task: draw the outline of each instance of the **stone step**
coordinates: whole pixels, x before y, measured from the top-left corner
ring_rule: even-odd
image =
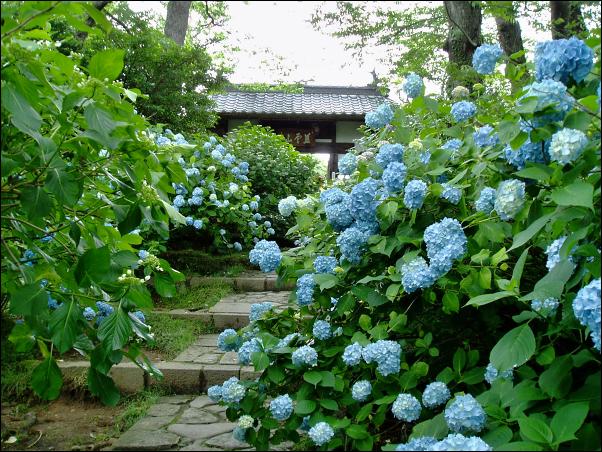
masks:
[[[177,309],[166,311],[154,311],[155,314],[168,315],[174,318],[180,318],[191,319],[208,322],[213,322],[218,331],[227,328],[240,328],[249,324],[249,313],[251,304],[269,301],[273,303],[277,311],[283,310],[288,304],[288,299],[291,292],[285,291],[265,291],[263,292],[256,292],[238,293],[226,296],[213,306],[207,310],[191,311],[184,309]]]
[[[127,431],[112,444],[111,450],[170,450],[193,451],[232,451],[255,450],[247,444],[234,439],[232,434],[235,424],[227,420],[226,413],[226,407],[219,406],[205,395],[179,395],[162,397],[149,410],[146,416],[138,421]],[[277,446],[271,450],[291,450],[293,445],[290,441]]]
[[[203,276],[192,275],[187,280],[185,285],[189,288],[193,288],[200,285],[219,281],[231,285],[237,292],[252,292],[275,291],[283,291],[290,290],[294,287],[294,283],[280,283],[275,272],[265,273],[258,271],[246,272],[240,275],[233,277],[225,277]]]

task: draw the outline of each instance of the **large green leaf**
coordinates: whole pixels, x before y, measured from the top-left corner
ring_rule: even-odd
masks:
[[[362,300],[367,302],[372,307],[378,306],[386,303],[389,301],[387,298],[368,286],[356,286],[351,290],[356,296]]]
[[[88,67],[89,75],[98,79],[102,80],[106,78],[110,81],[113,81],[118,78],[124,66],[124,59],[125,50],[121,49],[110,49],[95,53],[90,60],[89,66]]]
[[[169,298],[176,296],[177,292],[176,287],[170,276],[164,273],[155,272],[153,279],[155,288],[160,296]]]
[[[551,428],[554,435],[554,444],[558,444],[563,442],[572,440],[576,438],[575,434],[579,429],[585,420],[589,411],[589,403],[585,402],[578,403],[571,403],[560,408],[554,415],[551,422]]]
[[[563,206],[581,206],[593,209],[593,199],[594,187],[589,183],[581,181],[577,181],[567,186],[557,189],[552,192],[551,195],[552,200],[557,204]]]
[[[112,116],[105,110],[95,103],[89,103],[84,110],[84,116],[88,125],[86,132],[82,135],[92,139],[98,142],[104,146],[111,149],[115,149],[119,143],[119,139],[110,136],[112,132],[117,126],[124,125],[124,123],[113,120]]]
[[[88,371],[88,385],[90,392],[100,398],[103,404],[110,406],[116,406],[120,398],[120,394],[111,377],[102,374],[92,367],[90,367]]]
[[[47,308],[47,295],[44,289],[40,286],[39,282],[21,287],[12,294],[10,300],[9,311],[13,314],[26,316],[37,315]]]
[[[74,172],[69,172],[60,167],[50,167],[47,174],[45,188],[50,192],[55,195],[58,201],[63,203],[68,206],[72,206],[76,204],[80,197],[83,189],[82,183],[77,178]]]
[[[36,186],[26,186],[21,190],[20,200],[23,208],[27,214],[28,219],[35,224],[42,224],[45,216],[50,212],[52,205],[50,197],[42,187]]]
[[[1,104],[7,111],[11,113],[11,121],[15,127],[24,133],[31,135],[39,130],[42,122],[41,116],[38,113],[30,104],[25,97],[20,94],[14,84],[8,82],[3,84],[2,89]]]
[[[542,390],[552,397],[559,399],[563,399],[570,390],[572,382],[572,375],[571,370],[573,365],[571,355],[565,355],[560,357],[559,357],[552,363],[548,369],[541,373],[538,383]]]
[[[547,298],[554,298],[559,299],[563,293],[564,287],[574,271],[575,265],[568,260],[564,260],[555,265],[553,269],[537,282],[532,292],[520,298],[521,301],[537,299],[543,300]]]
[[[518,295],[514,292],[508,291],[502,291],[490,294],[485,294],[474,297],[469,300],[464,306],[482,306],[490,303],[497,300],[508,297]]]
[[[100,248],[88,250],[80,257],[74,271],[75,281],[82,287],[88,287],[92,281],[98,283],[103,281],[105,276],[109,272],[110,266],[110,253],[107,245]]]
[[[536,348],[535,338],[531,329],[527,323],[511,330],[504,335],[493,348],[490,353],[490,362],[500,371],[504,371],[516,366],[520,366],[529,360],[534,353]]]
[[[543,216],[539,218],[529,225],[526,229],[521,231],[514,236],[512,245],[508,251],[515,249],[525,244],[547,224],[554,215],[556,213],[554,212]]]
[[[62,374],[55,360],[50,355],[33,370],[31,378],[31,386],[35,393],[41,398],[45,400],[54,400],[60,395],[60,391],[63,384]]]
[[[53,342],[57,347],[60,353],[64,353],[72,347],[76,340],[78,331],[77,326],[77,321],[82,315],[79,306],[72,300],[69,302],[65,302],[54,311],[49,320],[49,325]]]
[[[553,436],[552,431],[546,423],[539,419],[532,417],[522,418],[518,420],[521,434],[526,438],[532,441],[539,443],[549,444],[552,442]]]
[[[98,337],[103,343],[103,345],[111,350],[120,350],[127,343],[132,332],[131,322],[126,312],[122,308],[118,308],[103,321],[98,330]]]
[[[317,405],[316,401],[310,400],[301,400],[296,402],[295,411],[298,414],[303,416],[306,415],[310,414],[316,409]]]

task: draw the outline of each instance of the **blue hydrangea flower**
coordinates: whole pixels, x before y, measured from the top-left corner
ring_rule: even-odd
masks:
[[[313,294],[315,286],[315,281],[312,274],[305,274],[300,277],[297,281],[296,288],[297,301],[300,306],[307,306],[313,302]]]
[[[403,162],[391,162],[386,168],[383,173],[382,178],[385,187],[390,193],[394,193],[399,191],[403,188],[405,179],[407,173],[407,169]]]
[[[86,307],[83,312],[83,315],[85,319],[89,321],[93,320],[96,316],[96,312],[90,307]]]
[[[424,87],[424,84],[421,77],[415,73],[412,72],[407,75],[404,82],[402,86],[403,91],[406,93],[409,98],[415,98],[420,96]]]
[[[424,232],[424,238],[430,263],[430,267],[434,274],[442,275],[451,269],[454,260],[461,258],[466,253],[467,240],[466,236],[458,220],[446,218],[427,227]]]
[[[420,401],[410,394],[403,393],[398,395],[397,399],[394,402],[391,410],[395,418],[407,422],[412,422],[416,420],[420,417],[421,409]]]
[[[364,250],[364,248],[371,234],[367,232],[363,231],[356,227],[350,227],[346,229],[337,237],[336,242],[341,252],[343,258],[353,264],[358,264],[361,260]]]
[[[321,192],[319,198],[320,202],[326,206],[330,204],[342,202],[347,194],[337,187],[332,188],[328,189]]]
[[[233,431],[232,434],[234,439],[241,442],[247,442],[246,439],[246,435],[247,429],[243,428],[239,426],[236,426]]]
[[[254,221],[249,221],[248,224],[249,227],[253,229],[257,228],[257,223]]]
[[[314,261],[313,265],[316,273],[329,273],[334,274],[334,268],[338,265],[338,261],[336,257],[332,256],[317,256]]]
[[[351,212],[353,217],[357,220],[372,221],[375,217],[377,204],[375,201],[375,195],[378,188],[378,181],[371,178],[366,178],[361,182],[354,186],[351,192]]]
[[[493,73],[496,63],[503,53],[501,47],[497,44],[483,44],[475,49],[472,60],[473,68],[480,74],[484,75]]]
[[[432,286],[436,279],[434,275],[424,259],[421,257],[417,257],[408,263],[404,263],[401,268],[402,278],[402,284],[406,293],[411,293],[421,288],[426,288]]]
[[[312,333],[315,338],[319,340],[325,340],[329,339],[332,335],[331,326],[329,322],[322,320],[316,320],[313,326]]]
[[[202,229],[203,225],[203,221],[200,219],[196,219],[198,220],[194,220],[193,225],[194,228],[198,230]]]
[[[450,152],[452,156],[459,150],[462,145],[463,144],[461,140],[456,138],[454,138],[449,140],[441,146],[441,148]]]
[[[372,386],[370,382],[366,380],[362,380],[355,383],[352,387],[352,398],[358,402],[362,402],[368,399],[372,391]]]
[[[249,340],[242,343],[242,344],[238,350],[238,360],[241,365],[249,365],[251,362],[252,353],[258,352],[262,351],[261,341],[257,338],[254,337]]]
[[[493,451],[492,447],[490,446],[480,438],[474,436],[466,437],[461,434],[449,434],[446,438],[432,445],[428,450],[437,451]]]
[[[146,320],[143,312],[139,310],[133,312],[133,314],[140,322],[145,323],[146,323]]]
[[[242,339],[237,333],[234,329],[228,328],[219,334],[217,341],[217,345],[219,349],[226,352],[231,351],[237,351],[240,347],[242,343]]]
[[[289,395],[285,394],[277,397],[270,402],[270,411],[272,415],[275,419],[279,421],[283,421],[289,418],[293,411],[293,402]]]
[[[340,173],[344,175],[350,175],[356,170],[357,166],[357,158],[355,154],[348,152],[338,160],[338,168]]]
[[[489,363],[486,368],[484,375],[485,380],[490,384],[499,379],[507,380],[512,381],[513,379],[513,368],[508,369],[500,373],[497,368],[491,363]]]
[[[543,300],[535,299],[531,301],[531,309],[545,317],[554,317],[554,316],[559,305],[559,300],[550,297]]]
[[[101,301],[96,301],[96,306],[99,312],[102,316],[108,316],[113,313],[114,309],[112,306],[106,303]]]
[[[308,434],[311,439],[316,446],[321,446],[327,443],[331,440],[334,435],[334,431],[328,423],[324,422],[319,422],[313,427],[309,430]]]
[[[563,165],[576,161],[582,154],[588,143],[587,136],[582,132],[578,130],[567,128],[563,128],[552,136],[549,151],[551,160],[556,161]]]
[[[271,222],[266,220],[267,221],[264,221],[263,225],[265,226],[263,227],[270,228],[272,226]]]
[[[359,364],[361,360],[362,356],[363,347],[358,343],[353,343],[345,348],[344,352],[342,356],[343,362],[348,366],[354,366]]]
[[[550,122],[559,121],[563,119],[569,111],[573,108],[574,100],[567,92],[566,86],[560,82],[548,79],[539,82],[535,82],[525,87],[525,94],[518,100],[519,106],[523,101],[524,98],[535,97],[537,100],[535,111],[540,111],[548,107],[553,107],[555,112],[535,118],[533,122],[535,126],[541,126]]]
[[[453,117],[456,122],[461,122],[465,121],[469,119],[475,115],[477,110],[475,104],[469,101],[460,101],[453,104],[451,109],[451,113]]]
[[[484,187],[481,191],[478,199],[475,204],[476,210],[483,213],[490,214],[494,209],[495,199],[497,195],[497,191],[490,187]]]
[[[234,242],[233,247],[236,251],[242,251],[242,245],[238,242]]]
[[[292,354],[292,362],[295,367],[309,366],[310,367],[316,366],[317,364],[318,355],[315,349],[308,345],[304,345],[296,350]]]
[[[437,439],[433,437],[421,437],[410,440],[407,444],[397,444],[395,451],[399,451],[403,452],[410,451],[429,451],[437,443]]]
[[[309,431],[310,429],[309,421],[310,419],[310,415],[303,417],[302,422],[299,428],[301,430],[305,431]]]
[[[270,302],[264,302],[262,303],[256,303],[252,304],[250,308],[249,321],[253,322],[259,319],[267,312],[273,309],[273,304]]]
[[[419,155],[419,158],[422,164],[423,163],[424,165],[428,165],[428,162],[429,164],[431,158],[431,154],[430,151],[427,150]]]
[[[379,340],[375,343],[369,344],[362,349],[362,356],[365,362],[369,364],[372,362],[377,362],[377,370],[381,375],[386,376],[394,373],[398,373],[400,369],[401,345],[395,341],[385,340]]]
[[[600,352],[601,346],[601,279],[599,278],[594,280],[579,290],[573,302],[573,311],[576,318],[582,325],[590,329],[590,333],[596,349]]]
[[[249,204],[250,208],[254,211],[258,210],[259,204],[257,201],[250,201]]]
[[[456,396],[451,404],[444,410],[444,417],[449,428],[453,432],[463,433],[467,431],[471,431],[480,432],[485,426],[487,419],[487,415],[477,400],[471,394]]]
[[[288,197],[280,200],[278,204],[278,210],[280,214],[284,217],[289,217],[296,208],[297,206],[297,198],[294,196],[288,196]]]
[[[508,163],[514,166],[519,170],[525,168],[527,162],[545,163],[547,154],[549,153],[550,141],[532,143],[529,137],[517,150],[513,150],[511,146],[507,145],[504,149],[504,155]]]
[[[273,228],[269,228],[265,231],[270,235],[274,235],[275,234],[275,230]]]
[[[525,186],[524,182],[514,179],[510,179],[501,182],[498,187],[494,204],[494,209],[501,219],[505,221],[512,219],[523,207],[525,199]]]
[[[459,204],[462,194],[461,190],[446,183],[442,183],[443,190],[440,197],[446,200],[455,205]]]
[[[186,203],[185,197],[181,195],[177,195],[174,199],[173,201],[173,205],[177,207],[183,207]]]
[[[222,388],[222,400],[226,403],[237,403],[241,401],[245,396],[246,390],[239,382],[238,377],[231,377],[223,383]]]
[[[279,266],[281,259],[281,252],[276,242],[272,241],[261,240],[255,245],[254,249],[249,252],[249,259],[252,264],[259,265],[262,272],[270,272],[275,270]]]
[[[581,81],[588,75],[592,68],[594,53],[583,41],[573,36],[569,39],[559,39],[538,43],[535,48],[535,53],[536,79],[539,81],[546,79],[551,79],[562,82],[566,84],[571,78],[577,82]]]
[[[411,209],[417,209],[421,208],[426,194],[427,187],[426,183],[418,179],[414,179],[407,184],[404,191],[404,197],[403,201],[406,208]]]
[[[335,231],[341,231],[348,227],[353,221],[353,217],[351,213],[351,199],[350,195],[341,191],[340,193],[333,194],[329,197],[324,197],[327,202],[325,205],[325,211],[327,220]]]
[[[546,264],[547,270],[551,270],[561,261],[560,254],[560,250],[568,236],[563,236],[553,241],[546,249],[545,252],[548,257]],[[576,245],[569,255],[568,260],[574,263],[574,259],[572,257],[572,252],[575,251]]]
[[[486,125],[476,130],[473,134],[473,138],[475,145],[481,148],[494,146],[499,143],[499,138],[498,134],[494,132],[494,128],[490,125]]]
[[[425,407],[429,408],[433,408],[446,403],[451,397],[450,391],[444,383],[440,382],[433,382],[426,386],[422,396],[422,401]]]
[[[404,149],[403,145],[399,144],[395,144],[385,143],[379,149],[379,151],[376,155],[375,160],[383,169],[387,167],[390,163],[395,162],[402,162],[404,153]]]
[[[288,347],[292,340],[300,336],[299,333],[292,333],[290,334],[289,334],[279,341],[275,348],[279,348]]]
[[[217,402],[221,401],[222,399],[222,395],[223,391],[221,385],[215,385],[210,387],[209,387],[207,391],[208,396],[212,401]]]
[[[185,219],[187,227],[188,226],[192,226],[194,222],[194,218],[191,216],[187,216]]]
[[[367,126],[373,129],[377,129],[383,127],[391,122],[392,118],[393,120],[394,113],[388,103],[382,103],[377,109],[366,114],[365,118],[365,122]]]
[[[187,177],[191,177],[200,176],[200,172],[198,168],[186,168],[185,171]]]

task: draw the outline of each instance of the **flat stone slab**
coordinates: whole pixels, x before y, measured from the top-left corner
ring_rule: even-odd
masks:
[[[220,282],[231,285],[239,292],[250,292],[273,291],[290,290],[294,287],[294,283],[282,283],[278,282],[278,278],[275,272],[248,271],[232,277],[210,276],[198,276],[194,275],[189,278],[187,282],[188,287],[193,288],[203,284],[208,284],[216,282]]]
[[[130,429],[121,436],[112,446],[113,450],[163,450],[175,448],[180,440],[180,436],[160,430],[156,431],[136,430]]]
[[[168,431],[177,435],[195,440],[202,439],[208,439],[220,434],[228,432],[232,432],[235,426],[233,423],[227,422],[220,422],[218,423],[198,425],[192,424],[173,424],[168,427]]]
[[[150,416],[162,417],[167,416],[173,416],[180,411],[180,406],[171,404],[164,404],[158,403],[160,404],[153,405],[149,410],[147,414]]]
[[[212,413],[208,411],[198,408],[187,408],[182,414],[178,421],[179,423],[186,424],[209,424],[214,423],[219,421],[219,417]]]
[[[262,292],[250,292],[239,294],[233,294],[225,297],[212,307],[208,311],[212,316],[215,327],[219,329],[232,328],[240,328],[249,324],[249,314],[251,305],[255,303],[269,302],[273,302],[275,311],[279,312],[287,307],[290,292],[286,291],[277,292],[271,291],[264,291]]]
[[[154,431],[163,427],[167,425],[173,421],[173,416],[160,416],[158,417],[148,416],[136,422],[129,430],[137,430]]]

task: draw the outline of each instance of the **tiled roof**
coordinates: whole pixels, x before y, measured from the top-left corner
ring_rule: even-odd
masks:
[[[313,87],[305,87],[303,93],[263,92],[250,92],[232,91],[211,96],[216,103],[216,113],[231,115],[238,114],[252,115],[297,116],[362,116],[378,107],[386,98],[378,94],[373,88],[365,87],[329,87],[315,86]]]

